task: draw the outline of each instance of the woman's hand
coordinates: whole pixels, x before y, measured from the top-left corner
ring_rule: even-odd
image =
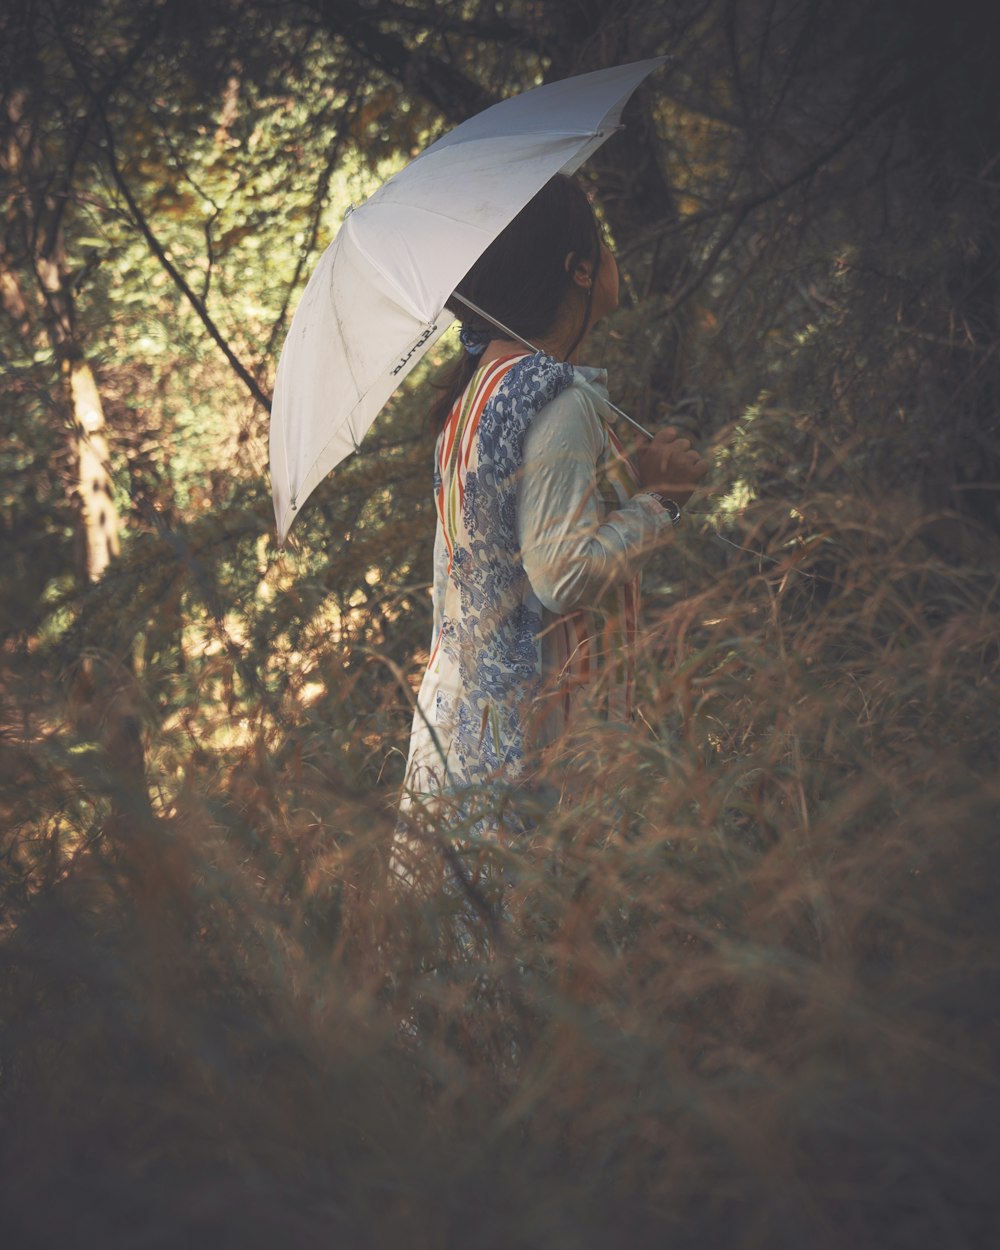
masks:
[[[676,428],[668,426],[657,431],[651,440],[640,448],[635,454],[641,490],[660,492],[681,506],[689,499],[698,483],[709,470],[710,464]]]

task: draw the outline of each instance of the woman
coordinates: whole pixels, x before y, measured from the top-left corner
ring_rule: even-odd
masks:
[[[412,818],[415,801],[438,812],[449,802],[480,832],[502,824],[497,797],[528,780],[539,754],[566,726],[576,704],[598,683],[609,715],[626,719],[632,713],[632,660],[642,567],[665,539],[708,464],[675,430],[662,430],[632,458],[625,453],[607,404],[603,373],[572,363],[593,326],[618,304],[618,271],[585,194],[573,180],[559,175],[546,185],[492,244],[455,290],[541,350],[534,353],[453,298],[448,307],[462,319],[463,354],[431,415],[440,428],[435,453],[434,489],[437,517],[434,553],[432,649],[414,717],[401,813]]]

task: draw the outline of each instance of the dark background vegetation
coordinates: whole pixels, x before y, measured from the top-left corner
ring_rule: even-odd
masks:
[[[998,1145],[997,672],[1000,629],[1000,53],[992,6],[961,0],[545,0],[488,4],[386,0],[12,0],[0,13],[0,542],[3,705],[0,709],[0,1235],[5,1246],[822,1247],[977,1247],[994,1244]],[[411,704],[430,630],[428,378],[450,353],[446,343],[381,418],[362,452],[317,490],[284,553],[275,549],[266,468],[267,397],[295,298],[346,209],[435,136],[492,101],[541,81],[660,53],[671,57],[629,105],[628,124],[583,171],[621,258],[623,305],[592,342],[620,403],[649,425],[669,419],[714,448],[716,468],[679,541],[650,571],[643,661],[645,728],[584,725],[552,767],[567,797],[522,845],[460,850],[466,887],[457,891],[432,844],[407,889],[389,889],[386,868]],[[488,858],[513,879],[501,907]]]

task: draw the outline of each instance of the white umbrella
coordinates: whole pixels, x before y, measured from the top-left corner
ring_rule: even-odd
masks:
[[[319,261],[296,310],[279,362],[270,422],[270,465],[279,542],[284,540],[300,506],[325,475],[356,448],[395,389],[455,318],[443,307],[457,284],[500,232],[556,173],[572,173],[618,128],[625,103],[640,81],[666,59],[656,58],[573,77],[511,97],[469,119],[429,147],[349,215]]]

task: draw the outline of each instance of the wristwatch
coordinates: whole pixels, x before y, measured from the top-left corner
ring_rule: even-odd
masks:
[[[656,491],[646,491],[645,493],[657,501],[666,512],[673,524],[677,524],[680,520],[681,516],[681,510],[679,505],[672,499]]]

